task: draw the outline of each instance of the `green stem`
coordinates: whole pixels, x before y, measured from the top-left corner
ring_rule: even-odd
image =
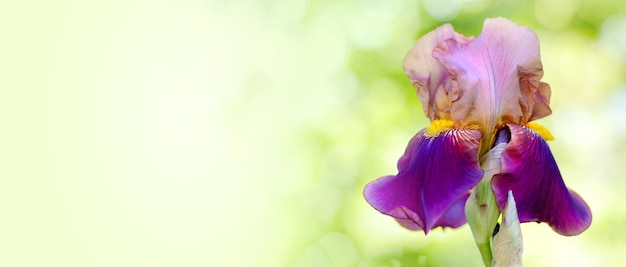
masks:
[[[488,267],[491,265],[493,254],[492,256],[492,251],[491,246],[489,242],[485,243],[477,243],[482,259],[486,267]]]
[[[472,192],[466,204],[466,216],[474,238],[482,257],[485,266],[490,266],[492,259],[491,238],[498,219],[500,215],[499,209],[496,203],[495,196],[491,188],[488,180],[484,179],[479,184]]]
[[[484,173],[482,178],[478,185],[473,189],[470,196],[466,202],[465,211],[467,220],[479,250],[485,266],[490,266],[492,261],[493,256],[491,247],[492,235],[498,219],[500,215],[500,211],[497,205],[494,192],[491,187],[491,180],[493,176],[501,171],[501,154],[506,144],[499,144],[493,147],[494,132],[491,131],[483,134],[489,139],[483,139],[479,153],[479,158],[480,166]]]

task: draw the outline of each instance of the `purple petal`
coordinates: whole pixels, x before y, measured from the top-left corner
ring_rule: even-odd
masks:
[[[470,195],[469,193],[466,193],[456,201],[441,217],[436,225],[431,228],[438,226],[456,228],[461,226],[466,223],[465,210],[465,203]],[[419,230],[424,228],[415,222],[421,222],[421,218],[419,218],[415,212],[411,211],[404,207],[399,208],[411,219],[401,219],[394,216],[397,221],[403,226],[408,229],[413,230]],[[426,229],[425,232],[429,232]]]
[[[509,128],[511,132],[511,140],[502,154],[502,172],[492,177],[492,187],[495,193],[498,205],[502,209],[506,203],[508,190],[512,190],[516,200],[519,218],[521,222],[547,222],[557,233],[568,236],[580,234],[590,226],[592,218],[591,211],[582,198],[565,186],[557,165],[546,142],[535,132],[525,127],[511,124]]]
[[[455,129],[442,132],[436,137],[425,137],[425,130],[420,131],[410,142],[404,154],[398,161],[398,174],[394,176],[385,176],[369,183],[364,190],[364,198],[378,211],[396,218],[404,226],[412,230],[422,229],[426,234],[431,229],[438,226],[447,227],[458,227],[465,223],[464,204],[468,196],[468,191],[479,182],[483,174],[478,162],[478,148],[481,136],[480,131],[471,129]]]
[[[433,56],[451,73],[452,87],[449,92],[450,106],[450,115],[456,127],[477,126],[482,129],[493,129],[500,123],[507,123],[526,124],[528,121],[546,116],[551,112],[549,108],[550,89],[549,85],[540,82],[543,72],[540,59],[538,38],[534,32],[528,28],[516,24],[504,18],[485,19],[483,31],[477,38],[470,42],[460,42],[454,39],[449,39],[440,43],[433,52]]]

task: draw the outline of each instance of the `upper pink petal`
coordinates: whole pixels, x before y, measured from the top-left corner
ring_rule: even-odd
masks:
[[[474,37],[466,37],[455,32],[453,28],[450,24],[444,24],[423,36],[419,39],[405,57],[403,63],[404,70],[410,79],[417,92],[419,98],[422,103],[425,114],[430,120],[439,119],[450,119],[450,101],[448,97],[448,92],[452,86],[449,73],[432,55],[433,50],[444,40],[451,39],[461,43],[469,42]]]
[[[460,42],[452,37],[440,43],[433,51],[433,56],[449,71],[452,82],[452,87],[449,92],[451,118],[455,121],[455,127],[476,126],[482,129],[493,129],[506,123],[526,124],[530,120],[540,118],[550,114],[549,104],[550,92],[550,86],[540,82],[543,72],[540,59],[538,38],[534,32],[526,27],[520,26],[504,18],[486,19],[482,33],[471,42]]]
[[[530,121],[542,118],[551,114],[551,110],[549,106],[550,99],[551,95],[551,89],[548,83],[540,82],[537,88],[537,92],[535,94],[534,105],[531,116]]]

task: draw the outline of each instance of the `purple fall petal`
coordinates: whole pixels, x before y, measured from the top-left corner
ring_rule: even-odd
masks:
[[[504,207],[507,199],[507,191],[512,190],[516,200],[519,218],[522,223],[531,221],[548,223],[557,233],[568,236],[580,234],[590,226],[592,218],[591,211],[582,198],[565,186],[557,165],[546,142],[535,132],[523,126],[511,124],[509,128],[511,132],[511,140],[502,154],[502,172],[492,178],[492,187],[496,196],[497,202],[500,208]]]
[[[402,225],[411,230],[417,230],[422,229],[426,233],[435,227],[440,226],[458,227],[465,223],[464,208],[464,203],[468,196],[468,191],[479,182],[483,174],[478,162],[478,148],[481,136],[480,131],[471,129],[455,129],[442,132],[437,137],[428,137],[424,135],[425,130],[420,131],[410,142],[404,154],[398,161],[398,174],[394,176],[385,176],[369,183],[364,190],[364,198],[378,211],[396,218]]]

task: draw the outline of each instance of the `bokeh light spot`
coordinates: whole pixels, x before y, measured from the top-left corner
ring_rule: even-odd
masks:
[[[448,21],[456,17],[461,11],[463,4],[463,0],[424,0],[423,3],[425,9],[428,14],[435,19],[441,21]]]

